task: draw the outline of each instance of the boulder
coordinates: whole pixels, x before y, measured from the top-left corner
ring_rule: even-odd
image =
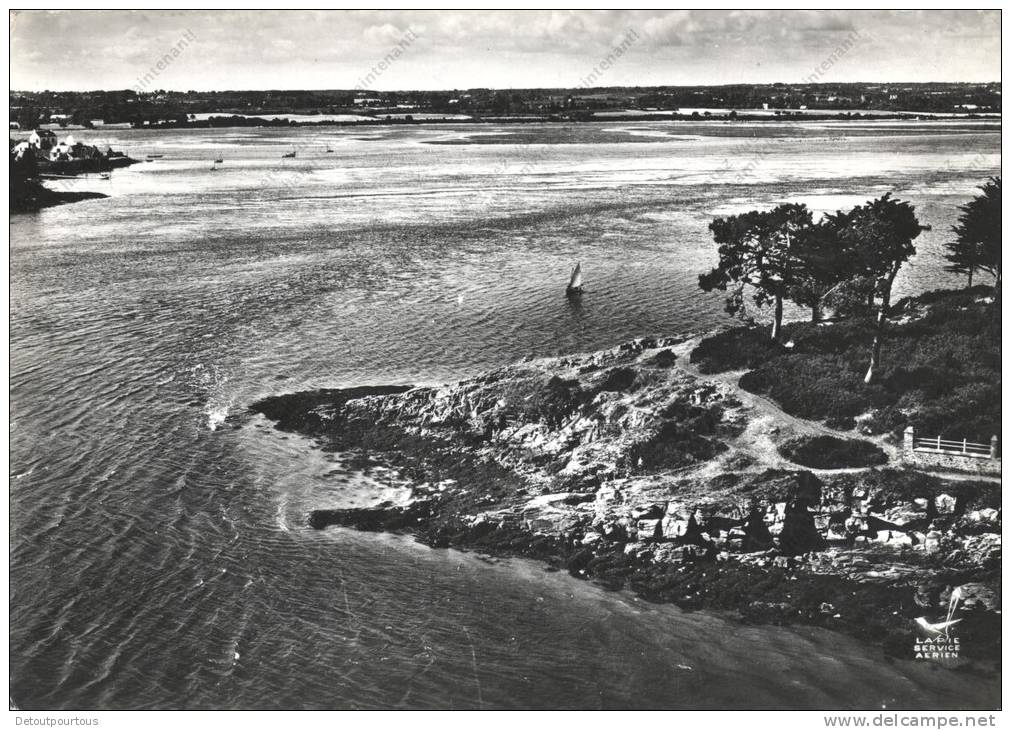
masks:
[[[664,507],[658,504],[653,504],[647,507],[634,510],[631,514],[632,519],[637,521],[646,520],[657,520],[663,517],[665,511]]]
[[[753,508],[746,520],[744,528],[741,550],[746,553],[769,550],[774,544],[773,537],[769,530],[764,518],[764,513],[757,508]]]
[[[782,530],[779,536],[779,548],[789,555],[794,555],[824,549],[825,541],[815,525],[814,516],[808,509],[806,500],[790,502],[787,507]]]
[[[964,584],[958,587],[962,597],[962,605],[964,609],[971,610],[980,607],[990,611],[1001,611],[1001,599],[999,594],[983,583],[974,582]],[[951,590],[942,593],[940,597],[945,604],[950,600]]]
[[[637,521],[638,534],[643,536],[644,538],[661,539],[665,537],[664,531],[662,527],[662,520],[658,519],[647,519]]]
[[[624,542],[628,541],[628,531],[626,526],[620,522],[611,521],[604,524],[603,529],[603,535],[608,541],[615,542]]]
[[[942,514],[953,514],[955,510],[956,498],[948,494],[943,493],[938,495],[935,500],[935,504],[939,513]]]

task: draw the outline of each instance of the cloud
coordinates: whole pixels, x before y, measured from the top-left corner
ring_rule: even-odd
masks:
[[[188,11],[17,11],[11,29],[11,88],[126,88],[190,30],[197,40],[162,78],[167,88],[352,88],[361,73],[381,59],[411,30],[415,37],[404,59],[382,77],[383,88],[437,88],[497,85],[518,87],[577,85],[591,67],[632,29],[638,38],[602,81],[614,85],[774,81],[796,81],[855,30],[867,39],[833,71],[842,80],[999,80],[1000,11],[722,11],[708,10],[382,11]]]

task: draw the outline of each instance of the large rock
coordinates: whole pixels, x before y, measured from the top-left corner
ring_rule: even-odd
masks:
[[[764,512],[756,507],[749,514],[744,525],[744,535],[741,547],[742,552],[748,553],[767,550],[774,546],[774,541],[766,523]]]
[[[788,555],[795,555],[823,549],[825,545],[825,540],[815,525],[814,515],[809,511],[806,500],[802,502],[790,502],[787,506],[782,530],[779,536],[779,548]]]

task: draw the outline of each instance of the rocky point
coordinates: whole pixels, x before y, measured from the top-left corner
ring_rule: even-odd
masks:
[[[684,608],[732,611],[744,621],[817,624],[879,642],[891,656],[913,658],[916,619],[940,620],[958,588],[962,661],[978,668],[1000,660],[1000,484],[935,476],[902,466],[860,469],[806,470],[755,449],[753,413],[733,384],[702,379],[679,366],[689,340],[683,339],[641,339],[604,352],[520,362],[453,385],[317,391],[269,398],[252,406],[285,428],[311,435],[325,447],[363,465],[378,464],[397,470],[411,487],[410,499],[366,508],[318,510],[307,516],[308,525],[406,532],[431,545],[534,558],[611,589],[628,589],[649,600],[673,602]],[[763,438],[785,442],[797,420],[784,415],[783,424],[763,424]]]

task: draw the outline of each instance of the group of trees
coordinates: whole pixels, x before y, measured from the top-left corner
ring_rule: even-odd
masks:
[[[139,116],[144,120],[178,120],[191,113],[242,114],[268,117],[286,113],[341,113],[362,110],[354,104],[355,98],[366,96],[381,99],[379,107],[394,108],[401,104],[436,113],[463,112],[477,115],[494,114],[565,113],[578,116],[578,112],[608,107],[676,111],[680,108],[755,109],[767,104],[769,109],[784,111],[808,108],[841,111],[879,110],[957,112],[962,111],[1000,111],[1002,102],[1000,83],[934,83],[922,84],[836,83],[746,84],[705,86],[621,87],[571,87],[499,90],[486,88],[401,91],[321,90],[251,90],[177,91],[158,89],[73,92],[69,91],[9,92],[10,119],[27,129],[49,121],[52,114],[69,114],[73,125],[100,118],[107,123],[132,122]]]
[[[737,315],[744,311],[749,290],[757,306],[773,306],[772,339],[779,339],[782,331],[783,305],[786,300],[811,309],[813,321],[820,319],[822,306],[829,300],[838,311],[859,312],[874,316],[874,334],[865,382],[873,382],[877,371],[894,281],[903,263],[916,253],[913,241],[928,228],[918,221],[912,204],[894,199],[890,193],[848,210],[829,214],[816,221],[806,205],[787,203],[767,211],[755,211],[714,219],[709,227],[718,246],[718,265],[698,279],[703,291],[727,290],[727,311]],[[947,245],[949,270],[970,275],[979,271],[989,272],[1000,284],[1000,178],[993,178],[982,189],[984,193],[959,209],[963,212],[955,229],[955,239]]]

